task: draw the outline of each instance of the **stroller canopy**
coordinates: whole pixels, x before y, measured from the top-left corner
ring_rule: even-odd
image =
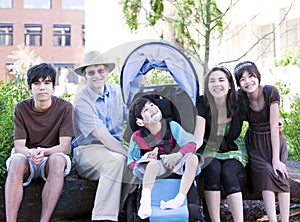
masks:
[[[122,67],[121,74],[121,86],[123,99],[124,103],[128,106],[130,105],[133,99],[135,94],[139,91],[142,79],[142,76],[152,69],[156,69],[166,71],[168,71],[179,87],[187,93],[195,105],[199,91],[199,84],[197,74],[190,60],[183,53],[173,46],[165,43],[159,42],[151,42],[142,45],[133,50],[128,56],[125,61]]]

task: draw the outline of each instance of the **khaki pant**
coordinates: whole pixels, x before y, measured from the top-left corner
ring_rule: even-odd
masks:
[[[95,181],[99,180],[98,186],[94,203],[94,207],[92,213],[92,220],[110,220],[117,221],[120,208],[121,189],[123,180],[125,179],[129,181],[131,180],[128,178],[123,178],[123,171],[127,169],[125,156],[118,153],[109,151],[104,145],[94,144],[89,145],[81,146],[74,149],[73,163],[79,175],[89,180]]]

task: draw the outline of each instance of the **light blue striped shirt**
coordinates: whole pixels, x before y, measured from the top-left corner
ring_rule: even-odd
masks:
[[[124,121],[126,121],[128,117],[128,110],[124,104],[122,98],[121,92],[119,86],[106,83],[103,94],[99,95],[96,93],[88,86],[84,88],[79,96],[75,98],[74,107],[75,108],[74,115],[74,124],[75,128],[76,142],[73,142],[73,146],[82,145],[86,145],[94,143],[101,143],[97,138],[92,135],[92,132],[96,129],[106,127],[112,136],[116,138],[117,140],[122,141],[122,137],[124,126]]]

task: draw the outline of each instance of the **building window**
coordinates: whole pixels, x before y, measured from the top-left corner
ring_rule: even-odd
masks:
[[[66,0],[62,0],[62,9],[64,9],[69,10],[67,9],[74,10],[84,10],[84,0],[72,0],[74,1]]]
[[[55,94],[59,96],[64,94],[66,93],[75,95],[76,93],[77,87],[74,85],[77,85],[79,81],[78,76],[74,71],[74,64],[70,63],[54,63],[52,64],[56,71],[56,81]]]
[[[74,71],[75,65],[71,63],[54,63],[52,64],[56,71],[57,74],[56,79],[56,85],[62,85],[65,83],[79,84],[78,83],[78,76]]]
[[[0,3],[0,8],[12,8],[13,6],[13,0],[1,0]]]
[[[273,61],[275,54],[275,39],[274,24],[270,24],[268,25],[264,25],[259,27],[259,32],[260,38],[261,40],[259,44],[260,48],[260,53],[262,57],[262,59],[270,59]]]
[[[54,46],[70,46],[71,44],[71,29],[70,25],[67,25],[55,24],[53,27],[54,42]]]
[[[36,24],[25,24],[25,46],[42,46],[42,25]]]
[[[0,45],[2,46],[6,46],[13,45],[13,25],[11,24],[0,23]]]
[[[82,25],[82,45],[85,46],[85,25]]]
[[[298,19],[292,19],[290,20],[286,20],[285,27],[285,29],[281,37],[282,39],[282,49],[285,50],[291,50],[298,46],[300,42],[300,38],[299,31],[294,31],[300,29],[300,20]]]
[[[52,1],[50,0],[24,0],[24,8],[29,9],[51,9],[51,5]]]

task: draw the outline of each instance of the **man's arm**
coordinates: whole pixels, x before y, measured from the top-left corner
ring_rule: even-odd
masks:
[[[54,153],[62,153],[67,154],[70,148],[71,139],[73,139],[70,137],[60,137],[59,139],[60,143],[58,145],[48,148],[37,147],[36,152],[34,157],[36,164],[41,162],[45,156],[48,156]]]
[[[19,140],[15,140],[14,143],[14,148],[16,153],[20,153],[25,155],[28,156],[32,153],[33,152],[31,151],[35,149],[29,149],[29,148],[25,146],[26,142],[26,140],[24,139],[17,139]]]
[[[20,153],[25,155],[26,157],[27,155],[28,160],[34,164],[38,164],[44,159],[40,157],[37,157],[37,150],[38,149],[34,148],[29,149],[29,148],[25,146],[26,142],[26,140],[24,139],[14,140],[14,148],[16,153]]]
[[[54,153],[62,153],[67,154],[69,151],[72,138],[73,137],[69,137],[65,136],[67,137],[60,137],[59,140],[59,144],[55,146],[48,148],[38,147],[37,150],[40,150],[44,152],[44,156],[48,156]]]
[[[73,138],[69,137],[60,137],[60,142],[58,145],[48,148],[39,147],[30,149],[25,146],[26,140],[15,140],[14,143],[15,152],[20,153],[21,153],[27,156],[29,160],[30,161],[35,164],[39,164],[43,159],[46,156],[48,156],[54,153],[62,153],[67,154],[70,148],[71,139]]]
[[[107,128],[103,127],[102,127],[93,131],[92,134],[104,144],[109,150],[122,154],[126,157],[127,157],[128,151],[122,144],[121,142],[116,139],[108,132]]]

